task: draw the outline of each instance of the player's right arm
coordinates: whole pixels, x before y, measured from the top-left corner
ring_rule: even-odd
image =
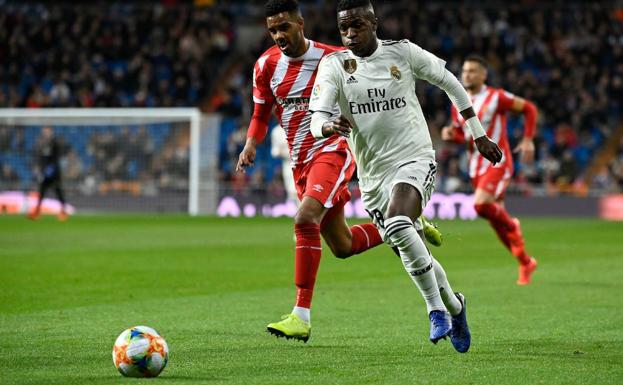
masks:
[[[331,119],[331,112],[338,101],[341,86],[335,73],[335,66],[332,65],[330,55],[321,60],[313,89],[309,108],[312,113],[310,128],[312,135],[316,138],[325,138],[336,134],[341,136],[348,137],[352,129],[352,125],[348,119],[342,115],[334,119]]]
[[[261,143],[267,134],[269,122],[274,102],[274,96],[266,80],[263,75],[263,68],[261,68],[258,61],[255,66],[253,74],[253,92],[254,110],[247,133],[247,139],[244,148],[240,154],[236,168],[236,172],[244,172],[244,167],[253,166],[256,155],[256,147],[258,143]]]
[[[524,136],[513,151],[520,154],[520,159],[525,162],[530,162],[534,160],[535,147],[533,139],[536,131],[536,123],[538,115],[538,111],[536,107],[532,102],[502,90],[500,90],[498,108],[504,112],[509,111],[517,113],[522,113],[524,116]]]
[[[412,43],[408,43],[409,51],[408,58],[414,75],[418,78],[423,79],[445,91],[448,96],[465,121],[465,125],[470,131],[479,152],[488,160],[494,164],[500,162],[502,158],[502,152],[495,142],[491,141],[488,137],[473,109],[469,96],[457,78],[449,71],[445,67],[445,62],[431,53]]]

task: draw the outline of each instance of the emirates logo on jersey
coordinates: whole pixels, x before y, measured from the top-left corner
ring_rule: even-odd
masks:
[[[349,74],[350,74],[354,73],[357,69],[357,63],[355,59],[348,59],[344,61],[343,66],[345,71]]]
[[[390,73],[393,79],[397,81],[399,81],[400,80],[402,76],[400,71],[396,65],[392,65],[390,68]]]

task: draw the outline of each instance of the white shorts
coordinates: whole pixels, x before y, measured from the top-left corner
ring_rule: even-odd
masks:
[[[421,197],[422,211],[423,211],[431,197],[434,190],[437,165],[434,158],[425,156],[413,161],[407,162],[386,174],[383,181],[378,188],[366,192],[362,191],[362,200],[365,208],[371,216],[376,226],[383,236],[384,224],[384,216],[388,207],[393,189],[398,183],[405,183],[410,185],[417,189]],[[422,230],[423,226],[420,217],[415,222],[416,231]]]

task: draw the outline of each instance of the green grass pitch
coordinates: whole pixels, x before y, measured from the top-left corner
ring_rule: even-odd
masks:
[[[265,333],[265,325],[290,311],[294,300],[292,223],[290,219],[224,219],[169,216],[110,216],[76,217],[63,224],[50,217],[33,223],[21,217],[0,217],[0,384],[453,384],[623,384],[623,224],[588,220],[524,219],[523,224],[529,250],[540,260],[532,286],[515,286],[517,267],[484,221],[439,223],[445,235],[444,247],[432,250],[444,265],[454,288],[466,293],[473,343],[468,354],[456,354],[448,340],[433,346],[428,340],[428,322],[424,303],[396,256],[385,245],[348,260],[337,260],[325,251],[318,278],[314,302],[312,339],[307,344],[275,338]],[[155,328],[167,339],[170,349],[169,365],[158,379],[125,379],[114,368],[110,354],[114,340],[123,329],[142,323]]]

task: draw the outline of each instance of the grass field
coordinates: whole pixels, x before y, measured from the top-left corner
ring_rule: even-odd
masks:
[[[453,286],[466,294],[473,341],[470,353],[458,355],[447,340],[436,346],[427,341],[428,323],[424,303],[399,261],[386,246],[343,261],[325,252],[319,275],[314,304],[312,337],[308,344],[277,339],[265,333],[265,325],[290,311],[294,297],[291,220],[190,218],[186,217],[76,217],[62,224],[49,217],[33,223],[21,217],[0,217],[0,384],[440,384],[623,384],[623,224],[586,220],[523,220],[529,250],[540,260],[532,286],[516,287],[516,265],[484,222],[440,222],[446,245],[433,251],[445,266]],[[167,339],[171,352],[169,365],[158,379],[146,380],[122,378],[112,364],[111,351],[116,336],[127,327],[139,324],[153,326]]]

